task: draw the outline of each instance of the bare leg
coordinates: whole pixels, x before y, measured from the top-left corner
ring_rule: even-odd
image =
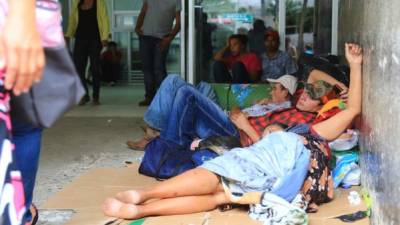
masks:
[[[146,201],[150,199],[158,199],[171,198],[185,196],[192,196],[212,194],[217,192],[223,190],[222,186],[219,179],[217,175],[205,169],[201,168],[195,168],[175,177],[162,182],[158,184],[153,187],[140,190],[134,190],[123,192],[117,194],[116,199],[122,202],[126,203],[135,204],[139,204]]]
[[[172,215],[193,213],[206,211],[214,209],[219,205],[223,204],[230,203],[224,192],[218,192],[214,194],[195,196],[178,197],[165,199],[156,200],[144,205],[136,205],[124,203],[119,201],[115,199],[109,199],[104,203],[103,207],[103,211],[105,215],[113,217],[128,219],[135,219],[144,217],[148,216],[167,215]]]

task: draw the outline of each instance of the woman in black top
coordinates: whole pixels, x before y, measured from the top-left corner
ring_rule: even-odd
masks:
[[[68,37],[75,36],[75,44],[73,52],[73,56],[76,68],[80,76],[83,85],[86,91],[86,94],[81,101],[79,105],[83,105],[90,101],[89,92],[85,76],[88,57],[90,58],[90,70],[92,74],[93,98],[93,105],[99,105],[100,81],[100,54],[102,47],[106,45],[109,32],[108,23],[108,17],[105,8],[105,4],[103,0],[79,0],[79,2],[74,4],[74,8],[72,10],[71,17],[67,34]]]

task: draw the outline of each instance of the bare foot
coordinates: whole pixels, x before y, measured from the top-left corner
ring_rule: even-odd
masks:
[[[121,192],[116,195],[116,199],[122,202],[130,204],[139,204],[145,201],[146,200],[142,198],[141,190],[131,190],[127,191]]]
[[[138,208],[136,205],[132,204],[127,204],[120,201],[114,198],[109,198],[103,203],[102,208],[102,210],[105,216],[113,217],[125,219],[135,219],[139,217]]]

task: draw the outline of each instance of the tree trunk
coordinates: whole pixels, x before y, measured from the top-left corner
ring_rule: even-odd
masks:
[[[304,25],[306,13],[307,8],[307,4],[308,0],[303,0],[303,4],[302,9],[300,16],[299,25],[299,33],[298,42],[298,46],[297,46],[299,54],[301,54],[304,50]]]

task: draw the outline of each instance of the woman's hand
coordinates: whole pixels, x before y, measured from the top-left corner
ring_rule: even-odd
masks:
[[[166,37],[162,38],[159,44],[159,47],[161,51],[163,51],[168,48],[171,43],[173,39],[173,37],[169,36],[164,36]]]
[[[143,32],[141,28],[136,26],[135,28],[135,32],[138,36],[142,36],[143,34]]]
[[[346,43],[345,46],[345,55],[348,62],[350,66],[353,65],[361,65],[362,63],[363,58],[362,53],[362,49],[359,45],[350,43]]]
[[[339,94],[340,95],[340,99],[341,99],[346,102],[348,97],[348,90],[349,90],[347,86],[340,82],[339,83],[335,84],[339,87],[341,91]]]
[[[2,32],[0,35],[0,69],[6,69],[5,88],[13,91],[16,96],[23,92],[27,92],[34,82],[40,81],[45,63],[44,53],[39,34],[36,28],[35,9],[34,7],[26,7],[21,4],[20,9],[10,6],[10,12],[6,20],[6,22]]]

